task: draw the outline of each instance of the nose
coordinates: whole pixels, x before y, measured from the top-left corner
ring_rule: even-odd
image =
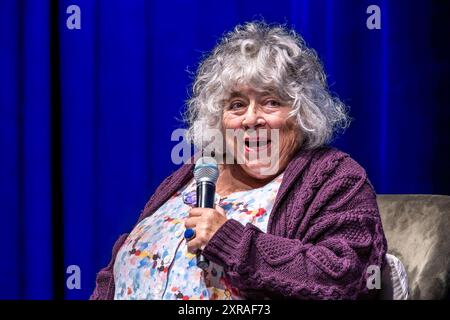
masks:
[[[265,124],[265,121],[260,112],[260,111],[255,102],[251,102],[244,115],[244,118],[242,122],[242,126],[246,129],[254,129]]]

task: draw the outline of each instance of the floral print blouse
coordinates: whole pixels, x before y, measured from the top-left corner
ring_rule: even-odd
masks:
[[[184,222],[188,215],[188,210],[196,204],[196,184],[193,180],[177,192],[152,215],[142,220],[130,234],[122,246],[117,255],[114,267],[115,293],[115,300],[129,299],[150,300],[199,299],[212,300],[241,299],[238,290],[231,286],[222,267],[212,262],[206,272],[196,266],[196,255],[188,252],[184,235]],[[266,232],[270,213],[282,179],[283,173],[263,187],[246,191],[236,192],[222,198],[216,194],[216,201],[225,211],[228,219],[234,219],[243,224],[251,223],[258,227],[261,231]]]

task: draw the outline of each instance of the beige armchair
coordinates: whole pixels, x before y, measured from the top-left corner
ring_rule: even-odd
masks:
[[[378,195],[377,199],[388,245],[388,252],[399,258],[404,265],[408,276],[410,291],[409,299],[448,299],[450,291],[450,196],[432,195]]]

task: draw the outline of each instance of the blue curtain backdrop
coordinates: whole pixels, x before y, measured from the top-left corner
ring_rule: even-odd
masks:
[[[161,180],[177,167],[170,160],[172,131],[184,125],[179,121],[192,79],[188,71],[194,71],[202,54],[213,48],[219,36],[239,23],[262,18],[269,22],[287,23],[303,35],[309,45],[315,48],[323,61],[333,90],[351,107],[351,115],[355,120],[345,134],[332,144],[349,153],[365,167],[378,193],[450,194],[449,157],[450,140],[449,129],[449,4],[444,1],[327,0],[217,1],[72,0],[68,1],[0,0],[0,241],[2,248],[0,268],[0,298],[59,299],[86,299],[94,288],[95,273],[109,261],[112,245],[120,233],[130,231],[145,203]],[[65,287],[66,267],[77,264],[81,270],[81,290],[70,290]],[[381,9],[381,30],[370,30],[366,27],[367,7],[376,3]],[[69,30],[66,26],[67,6],[77,4],[81,10],[81,30]]]

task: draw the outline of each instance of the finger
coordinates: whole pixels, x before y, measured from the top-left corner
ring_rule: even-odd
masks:
[[[201,218],[197,216],[198,217],[190,217],[186,219],[184,224],[185,226],[185,228],[195,228],[199,222],[199,221]]]
[[[215,210],[211,208],[191,208],[189,212],[189,217],[196,217],[204,215],[210,214]]]
[[[203,245],[202,241],[200,241],[200,239],[195,238],[187,242],[187,248],[188,252],[195,254],[196,253],[198,249],[201,249]]]
[[[218,205],[215,206],[216,211],[217,211],[221,214],[225,216],[226,216],[226,213],[222,207]]]
[[[189,212],[189,217],[196,217],[200,216],[205,213],[211,209],[205,208],[200,208],[194,207],[196,208],[191,208]]]

